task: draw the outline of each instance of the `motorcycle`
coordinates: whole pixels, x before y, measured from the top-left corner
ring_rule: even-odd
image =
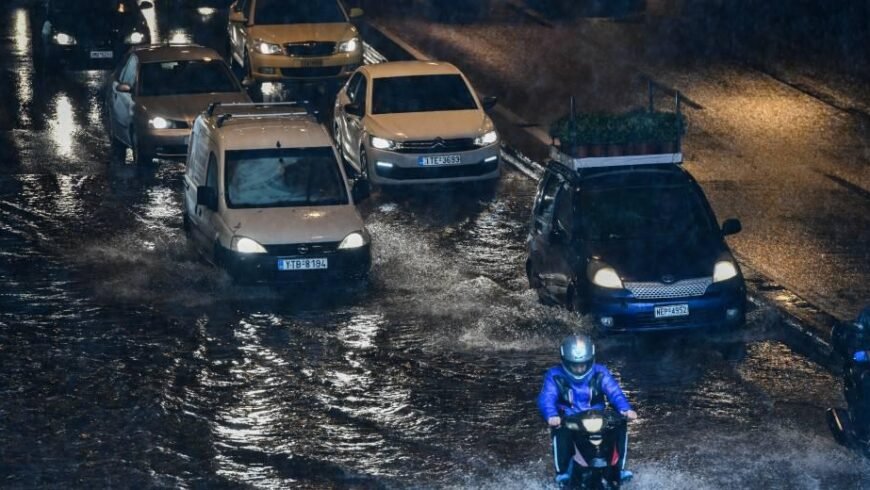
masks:
[[[870,351],[860,350],[853,353],[847,360],[844,372],[844,393],[848,408],[832,408],[828,409],[826,416],[829,427],[836,441],[840,444],[851,449],[862,452],[866,458],[870,458]]]
[[[621,488],[621,480],[620,455],[618,451],[617,429],[625,429],[627,422],[625,417],[612,410],[601,411],[591,410],[578,415],[567,417],[562,421],[562,426],[573,432],[576,451],[573,459],[571,478],[565,488],[589,490],[608,490]]]

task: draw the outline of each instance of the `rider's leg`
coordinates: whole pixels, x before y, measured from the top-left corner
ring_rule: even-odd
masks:
[[[557,482],[570,477],[570,472],[572,467],[571,463],[574,452],[574,444],[572,435],[570,430],[563,427],[551,429],[554,468],[555,468]]]

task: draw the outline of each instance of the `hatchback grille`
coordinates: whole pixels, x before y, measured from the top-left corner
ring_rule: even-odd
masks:
[[[270,255],[286,257],[315,257],[319,255],[326,255],[335,253],[338,249],[340,242],[321,242],[323,243],[301,244],[279,245],[270,245],[264,246]]]
[[[706,292],[708,287],[712,284],[712,278],[700,278],[683,280],[670,284],[655,282],[626,282],[624,286],[628,290],[638,299],[665,299],[691,297],[703,296]]]
[[[335,42],[322,42],[310,41],[312,42],[292,43],[285,46],[287,55],[298,57],[319,57],[332,55],[335,52]]]
[[[441,139],[429,140],[409,141],[401,142],[395,151],[401,153],[434,153],[457,152],[474,150],[479,148],[474,142],[474,138],[460,138],[458,139]]]

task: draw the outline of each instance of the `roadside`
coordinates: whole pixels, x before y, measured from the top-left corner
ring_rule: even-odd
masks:
[[[546,128],[550,122],[563,114],[568,96],[573,94],[593,110],[622,109],[642,104],[642,97],[626,98],[625,94],[645,95],[638,87],[645,77],[650,76],[685,93],[696,108],[689,117],[692,125],[687,143],[688,168],[703,185],[722,219],[735,215],[742,218],[749,229],[762,230],[769,218],[784,220],[773,212],[757,214],[758,194],[747,201],[744,194],[755,186],[757,194],[786,193],[795,182],[806,186],[806,175],[793,176],[787,181],[765,186],[760,182],[779,169],[764,169],[752,158],[750,164],[732,164],[728,159],[750,159],[741,155],[748,150],[770,155],[769,141],[757,141],[748,149],[738,148],[740,141],[728,140],[729,128],[716,127],[720,124],[711,120],[709,105],[718,113],[724,111],[708,91],[696,96],[690,89],[705,84],[685,77],[691,74],[662,65],[650,66],[631,53],[632,42],[610,44],[618,54],[602,52],[600,43],[594,46],[575,38],[547,57],[564,57],[559,61],[538,59],[537,66],[524,66],[522,72],[527,76],[516,76],[517,60],[536,62],[529,54],[539,46],[554,46],[546,41],[558,27],[533,26],[521,20],[478,26],[427,26],[411,19],[396,24],[388,19],[376,19],[371,23],[393,40],[383,49],[409,51],[423,58],[429,53],[454,62],[465,70],[483,92],[499,94],[503,102],[494,116],[505,137],[516,150],[538,161],[546,159]],[[830,329],[835,322],[851,320],[850,302],[817,301],[811,287],[794,288],[777,279],[779,257],[795,260],[790,251],[775,243],[766,260],[756,260],[758,248],[776,236],[757,236],[747,240],[736,240],[732,243],[744,266],[753,300],[774,305],[783,317],[783,322],[807,340],[809,347],[827,358]],[[749,81],[763,85],[762,100],[772,92],[787,99],[794,99],[829,118],[843,117],[803,95],[781,92],[789,89],[738,71],[736,85]],[[866,240],[867,221],[859,215],[868,208],[860,193],[849,197],[859,205],[853,214],[858,220],[851,236]],[[866,267],[858,265],[867,253],[859,247],[843,269],[853,268],[854,284],[867,275]],[[844,182],[858,181],[855,187],[867,186],[867,177],[859,164],[853,169],[846,168]],[[827,179],[820,179],[817,169],[810,187],[824,186],[828,192],[837,185],[830,176],[845,169],[833,168]],[[596,22],[579,30],[588,32],[619,31],[623,27],[603,22]],[[723,77],[708,79],[712,86],[735,76],[734,68],[729,66]],[[528,162],[520,168],[531,178],[536,174],[535,163]],[[521,53],[508,48],[519,44],[528,48]],[[865,291],[855,293],[855,300],[868,297]],[[798,190],[794,197],[804,199],[807,195]],[[570,74],[564,73],[564,66],[575,67]],[[774,154],[783,148],[779,143]],[[537,120],[525,117],[531,113]],[[798,165],[799,173],[807,173]],[[806,214],[819,211],[811,208]],[[593,86],[583,88],[584,82]]]

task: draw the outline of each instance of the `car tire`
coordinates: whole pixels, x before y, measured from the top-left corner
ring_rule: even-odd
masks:
[[[121,164],[125,163],[126,159],[127,150],[127,146],[116,138],[114,135],[110,135],[110,163],[114,164],[117,163]]]
[[[131,136],[131,141],[133,145],[132,149],[133,153],[133,163],[137,165],[145,165],[153,163],[155,157],[153,154],[146,152],[142,150],[138,143],[138,139],[134,131]]]
[[[359,176],[369,182],[370,189],[372,193],[373,193],[380,189],[380,185],[374,182],[371,178],[369,161],[364,147],[360,148],[359,166],[360,164]]]

